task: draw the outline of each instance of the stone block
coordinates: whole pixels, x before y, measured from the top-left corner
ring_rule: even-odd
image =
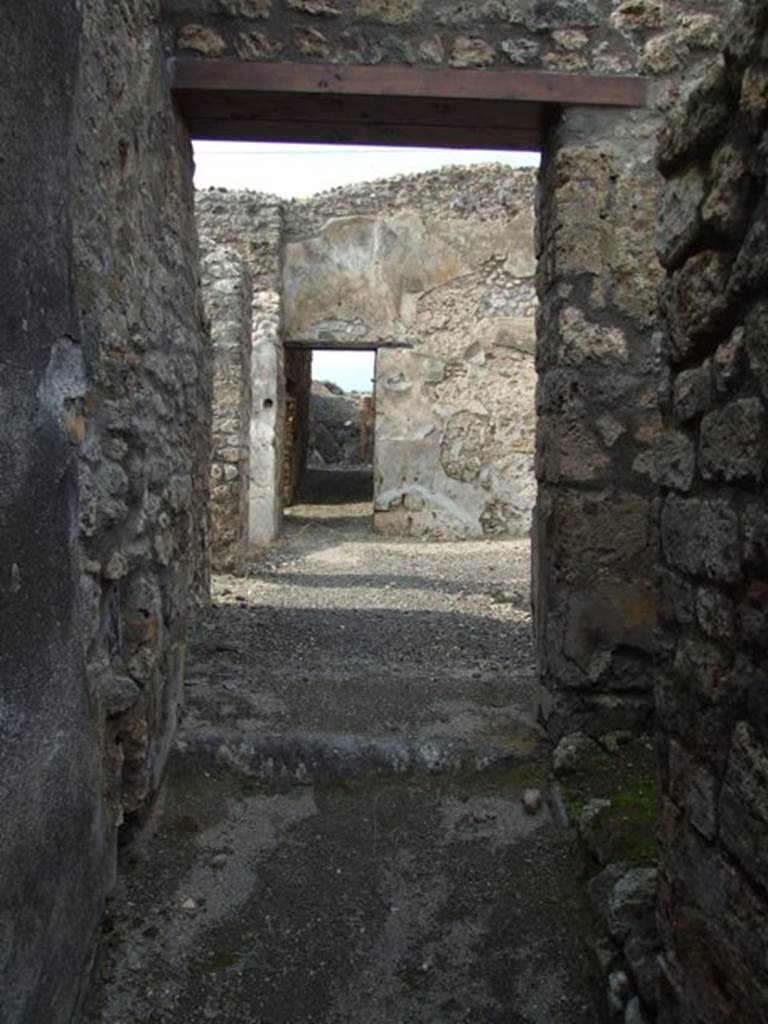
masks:
[[[559,320],[560,344],[560,358],[558,362],[564,365],[578,366],[587,361],[594,361],[600,364],[625,364],[629,358],[628,343],[625,335],[620,328],[588,320],[584,313],[578,308],[569,306],[561,312]]]
[[[696,465],[696,455],[694,443],[686,434],[679,432],[667,432],[658,442],[655,452],[655,479],[660,486],[684,492],[690,491],[693,484]]]
[[[728,283],[729,263],[722,253],[706,250],[693,256],[673,275],[677,312],[681,335],[686,341],[685,355],[692,351],[697,340],[716,334],[720,331],[724,315],[728,307],[727,287]]]
[[[748,502],[741,510],[741,521],[743,537],[743,554],[745,566],[750,573],[768,573],[768,501],[764,498],[759,498]]]
[[[661,523],[662,546],[668,565],[684,573],[696,576],[704,576],[717,581],[734,582],[741,577],[741,568],[738,517],[734,504],[723,498],[701,498],[670,495],[663,504]]]
[[[298,25],[293,28],[293,42],[300,54],[305,57],[320,61],[328,60],[331,52],[331,44],[323,32],[311,26]]]
[[[286,0],[287,7],[291,10],[306,14],[317,16],[323,16],[338,17],[342,13],[339,0]]]
[[[764,398],[768,401],[768,302],[762,299],[753,305],[746,318],[744,335],[749,367],[757,381]]]
[[[522,65],[532,63],[538,58],[540,49],[539,44],[533,40],[522,38],[518,39],[514,38],[507,38],[500,41],[500,49],[509,62],[513,64]]]
[[[764,650],[768,645],[768,584],[761,581],[754,581],[749,586],[743,596],[738,608],[739,633],[741,641],[751,647]]]
[[[715,388],[719,395],[728,395],[737,390],[742,381],[746,366],[745,328],[739,326],[732,333],[728,340],[722,343],[717,349],[712,359],[712,377]]]
[[[235,49],[239,58],[243,60],[267,60],[275,58],[283,49],[283,44],[280,40],[273,38],[261,31],[240,32],[235,42]]]
[[[361,19],[389,25],[397,25],[402,26],[412,23],[421,6],[423,0],[356,0],[354,11],[356,16]]]
[[[764,743],[760,742],[747,722],[740,721],[733,731],[726,775],[720,796],[719,809],[721,824],[720,836],[723,844],[753,878],[763,879],[768,871],[768,846],[765,840],[768,829],[768,753]]]
[[[227,48],[226,44],[221,35],[211,28],[197,24],[188,24],[181,29],[177,36],[177,47],[181,50],[191,50],[209,56],[218,56],[225,52]]]
[[[753,215],[749,228],[731,270],[729,286],[734,294],[745,294],[759,289],[764,290],[768,284],[768,210],[763,204],[758,215]]]
[[[503,22],[507,24],[524,24],[531,15],[532,0],[442,0],[435,6],[434,19],[438,25],[457,27],[475,26],[483,22]]]
[[[592,575],[601,568],[626,562],[636,564],[638,556],[647,549],[650,539],[650,504],[646,498],[629,492],[604,491],[593,493],[561,493],[553,496],[548,542],[551,546],[553,563],[566,575],[573,573]]]
[[[722,408],[707,414],[702,418],[699,453],[699,469],[703,479],[728,481],[743,480],[761,481],[764,477],[768,456],[768,442],[766,416],[763,404],[758,398],[743,398],[731,402]]]
[[[689,159],[705,154],[716,146],[726,133],[732,118],[724,62],[720,59],[708,65],[698,86],[691,92],[683,105],[671,115],[659,133],[657,152],[657,161],[661,169],[666,172]],[[678,37],[677,46],[683,40]]]
[[[695,589],[686,579],[664,568],[659,568],[657,575],[657,588],[659,616],[664,621],[678,625],[691,625],[695,620]]]
[[[590,0],[535,0],[533,12],[530,22],[530,27],[537,32],[550,29],[575,28],[591,27],[599,24],[600,14],[597,4]]]
[[[272,0],[163,0],[163,14],[183,13],[187,14],[192,13],[198,16],[205,14],[222,15],[246,19],[257,18],[267,18],[271,12]]]
[[[683,371],[675,378],[674,387],[673,409],[677,420],[683,423],[691,420],[710,409],[713,400],[712,387],[712,372],[709,359],[700,366],[690,370]]]
[[[750,181],[748,171],[746,154],[732,143],[726,143],[716,151],[711,164],[709,188],[701,209],[702,220],[705,225],[727,238],[737,238],[745,228],[750,208]]]
[[[638,649],[649,653],[654,650],[654,631],[657,624],[656,600],[651,588],[640,583],[636,584],[599,580],[587,591],[576,592],[568,598],[563,650],[568,659],[580,668],[594,684],[610,666],[613,653],[618,647]],[[628,687],[635,688],[638,684],[637,678],[628,673],[624,681]],[[622,680],[616,680],[613,689],[621,689]]]
[[[610,18],[612,24],[619,28],[633,31],[662,28],[663,23],[663,5],[662,0],[621,0],[615,6]]]
[[[703,586],[696,591],[696,618],[700,628],[710,638],[728,643],[732,640],[735,634],[735,611],[733,601],[725,591],[713,587]]]
[[[479,67],[489,66],[496,61],[496,51],[494,46],[480,37],[459,36],[455,41],[451,52],[450,65],[456,68]]]
[[[662,265],[669,268],[678,266],[687,255],[700,237],[701,227],[701,209],[705,194],[704,176],[701,170],[694,166],[668,184],[662,194],[656,229],[656,248]]]
[[[610,459],[601,449],[590,429],[580,422],[564,417],[550,416],[540,419],[538,428],[537,475],[540,480],[555,483],[561,481],[586,482],[605,478],[609,475]]]

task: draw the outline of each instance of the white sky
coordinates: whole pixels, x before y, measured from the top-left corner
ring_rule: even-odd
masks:
[[[194,146],[196,168],[195,183],[198,188],[216,187],[246,188],[287,198],[308,196],[334,187],[389,177],[403,173],[418,173],[446,166],[498,162],[513,166],[537,166],[539,157],[538,153],[416,148],[313,145],[278,143],[249,143],[197,141]]]
[[[318,381],[332,381],[347,391],[371,391],[375,365],[375,354],[371,351],[314,351],[312,359],[312,379]]]
[[[498,162],[513,166],[538,166],[539,153],[388,147],[365,147],[276,143],[251,143],[196,141],[194,145],[195,163],[195,183],[197,188],[218,187],[253,190],[288,198],[301,198],[336,187],[404,174],[420,173],[446,166]],[[333,381],[347,390],[369,390],[373,364],[372,354],[359,352],[316,352],[313,358],[313,379]]]

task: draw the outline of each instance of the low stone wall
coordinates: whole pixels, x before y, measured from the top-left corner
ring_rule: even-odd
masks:
[[[660,881],[660,920],[665,948],[661,1020],[668,1024],[713,1024],[764,1019],[768,1000],[765,942],[768,811],[768,678],[765,671],[768,636],[768,502],[764,493],[768,468],[768,264],[768,155],[764,146],[768,124],[768,11],[762,1],[746,0],[724,60],[715,64],[661,132],[658,160],[668,181],[661,210],[658,247],[667,272],[663,295],[666,325],[665,352],[669,373],[663,395],[665,433],[657,451],[657,473],[662,492],[659,518],[662,548],[659,587],[665,647],[657,688],[665,798],[663,826],[664,855]]]

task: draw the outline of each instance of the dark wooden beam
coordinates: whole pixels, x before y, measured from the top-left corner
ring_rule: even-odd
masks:
[[[414,347],[413,342],[389,340],[363,340],[347,341],[341,340],[289,339],[284,339],[283,343],[285,348],[303,350],[334,351],[373,351],[381,349],[410,349]]]
[[[459,126],[384,124],[368,122],[362,124],[313,122],[309,123],[279,121],[273,122],[256,119],[204,119],[190,118],[189,123],[193,137],[198,139],[217,140],[328,144],[424,147],[495,150],[502,151],[535,151],[541,146],[541,132],[537,129],[522,130],[512,127],[497,130],[472,126]]]
[[[646,80],[637,76],[609,76],[500,69],[431,69],[397,65],[349,66],[330,64],[264,63],[222,59],[187,59],[173,58],[173,89],[180,93],[185,91],[271,93],[298,93],[351,96],[497,100],[533,103],[638,107],[646,103]]]
[[[194,137],[273,141],[350,142],[359,144],[428,145],[469,148],[534,149],[540,147],[544,121],[561,105],[643,106],[646,99],[646,81],[640,77],[578,75],[499,69],[426,69],[403,66],[352,66],[253,62],[177,58],[172,61],[173,91]]]

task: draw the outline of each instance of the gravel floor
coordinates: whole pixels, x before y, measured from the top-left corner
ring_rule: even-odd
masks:
[[[281,540],[246,580],[221,576],[214,580],[212,612],[196,624],[191,640],[184,731],[210,723],[271,733],[294,729],[325,733],[513,742],[528,719],[534,687],[529,608],[529,544],[525,541],[485,541],[454,543],[383,541],[372,533],[368,504],[334,506],[304,505],[291,508]]]
[[[592,921],[583,901],[582,866],[544,803],[533,816],[522,810],[521,795],[533,787],[546,792],[548,758],[528,713],[533,683],[528,600],[528,544],[521,542],[412,543],[377,540],[370,531],[369,504],[292,508],[283,538],[246,579],[217,578],[212,611],[195,624],[181,738],[151,835],[124,857],[120,885],[108,915],[98,977],[83,1024],[565,1024],[602,1024],[604,1000],[588,948]],[[195,762],[194,741],[212,730],[236,743],[248,736],[252,745],[294,732],[296,750],[333,736],[334,778],[291,785],[253,780],[217,761]],[[483,773],[429,758],[447,742],[522,753]],[[402,750],[431,751],[422,773],[403,772]],[[384,751],[384,772],[374,776],[359,770],[372,750]]]

